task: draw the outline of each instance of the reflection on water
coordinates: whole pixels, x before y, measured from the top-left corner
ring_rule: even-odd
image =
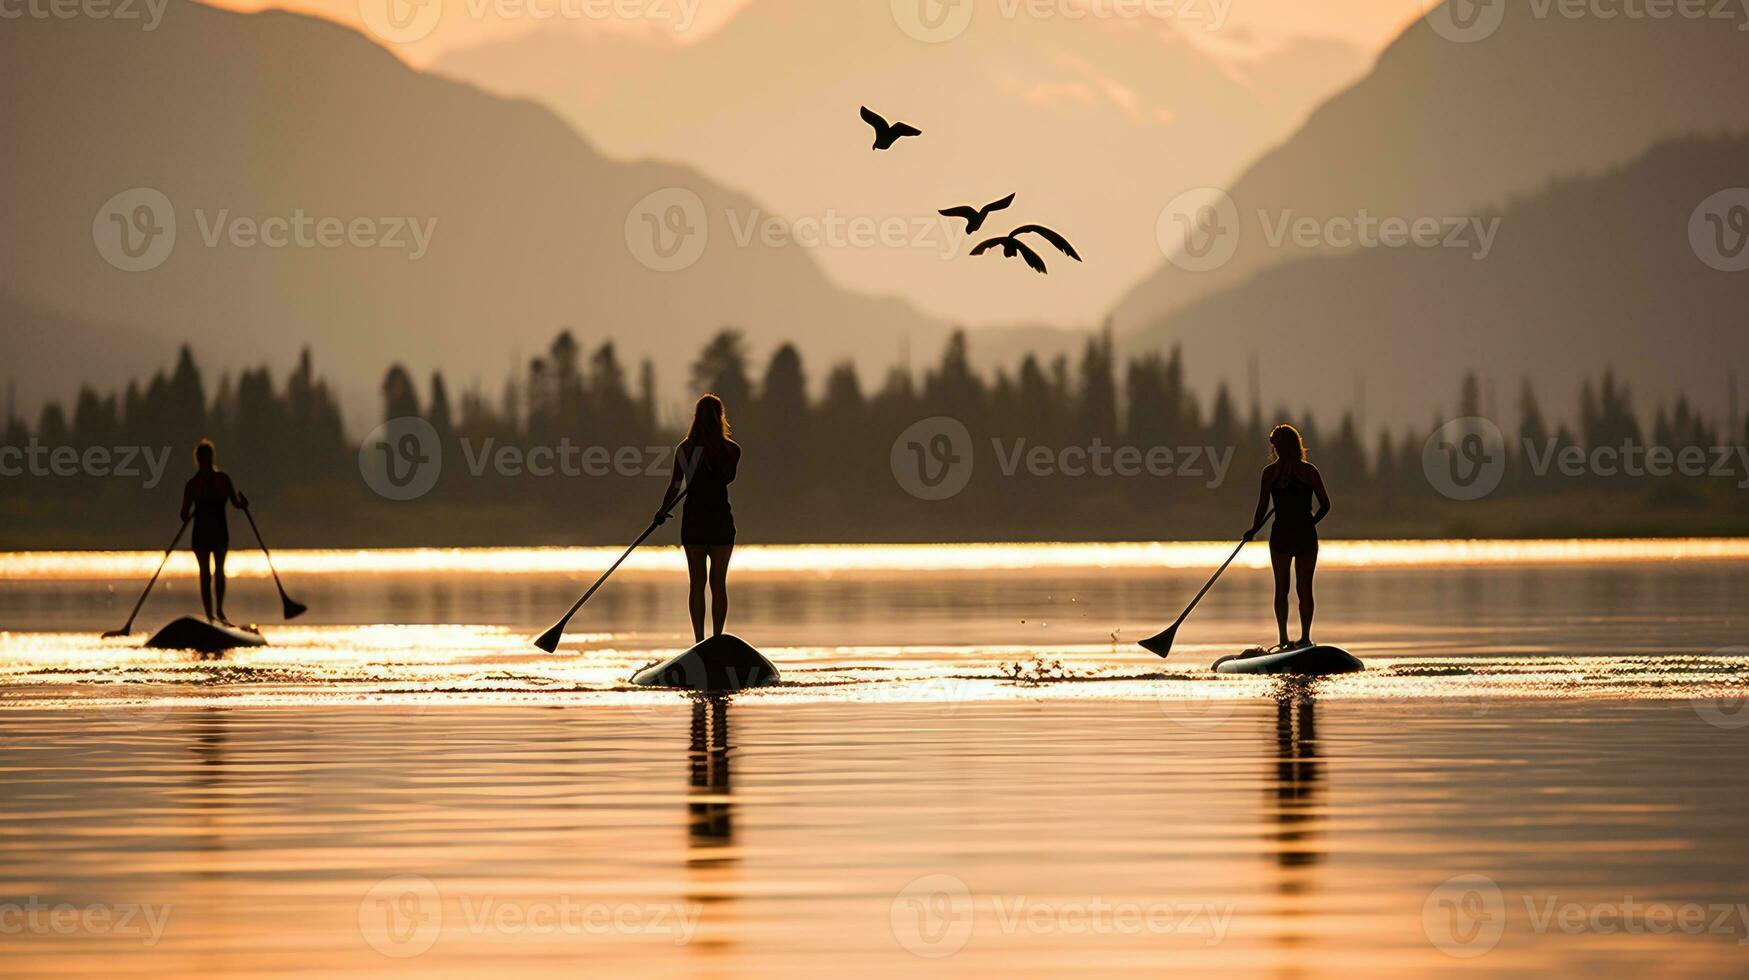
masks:
[[[733,842],[730,764],[729,703],[726,698],[698,698],[693,700],[692,711],[690,757],[692,801],[689,805],[690,831],[693,847],[689,862],[702,866],[718,866],[732,859],[730,848]]]
[[[576,708],[177,707],[150,726],[83,710],[1,712],[0,895],[11,903],[168,909],[163,934],[92,928],[0,930],[0,971],[10,976],[307,972],[514,976],[558,972],[749,975],[933,969],[974,974],[1089,970],[1329,976],[1416,975],[1466,965],[1493,975],[1597,972],[1714,975],[1739,969],[1749,923],[1728,915],[1717,929],[1643,932],[1538,925],[1548,903],[1585,910],[1635,903],[1730,910],[1749,893],[1749,853],[1741,848],[1749,728],[1716,729],[1672,702],[1496,702],[1480,717],[1463,705],[1325,701],[1304,686],[1238,706],[1224,720],[1187,726],[1160,705],[1137,701],[968,704],[947,715],[925,704],[829,705],[746,701]],[[1452,914],[1444,884],[1465,875],[1493,883],[1502,930],[1458,964],[1423,913]],[[896,923],[918,880],[957,881],[965,892],[924,906],[942,928],[907,935]],[[599,917],[569,932],[546,915],[568,902]]]
[[[1267,806],[1274,825],[1269,839],[1279,867],[1278,892],[1282,903],[1283,929],[1276,938],[1277,945],[1294,946],[1306,941],[1302,920],[1307,916],[1307,906],[1316,900],[1313,869],[1322,859],[1317,823],[1320,817],[1319,784],[1322,776],[1317,756],[1316,714],[1317,706],[1311,683],[1284,679],[1275,692],[1274,736],[1276,744],[1273,791]]]
[[[686,862],[688,877],[686,900],[717,925],[694,946],[698,950],[719,958],[736,949],[742,921],[735,906],[743,887],[736,872],[739,861],[735,843],[731,777],[730,702],[727,698],[694,698],[691,705]]]
[[[1276,695],[1276,726],[1277,754],[1274,815],[1278,823],[1277,840],[1279,858],[1284,868],[1312,865],[1318,860],[1314,839],[1318,783],[1320,777],[1315,729],[1316,701],[1307,684],[1286,682],[1282,693]]]
[[[232,803],[227,777],[228,712],[220,708],[206,707],[192,710],[186,733],[189,750],[195,762],[187,780],[186,794],[191,811],[190,847],[194,851],[210,857],[198,873],[203,880],[218,883],[223,881],[223,861],[216,858],[226,850],[226,843],[221,827]]]
[[[736,580],[734,627],[783,668],[783,685],[716,701],[626,685],[635,669],[689,642],[683,579],[654,568],[615,581],[589,604],[556,656],[529,645],[591,573],[457,572],[303,570],[295,590],[312,613],[283,625],[270,583],[241,581],[227,606],[265,619],[269,645],[209,659],[96,636],[123,618],[136,582],[47,575],[0,586],[0,927],[15,906],[145,907],[169,914],[163,931],[0,929],[0,974],[18,975],[333,973],[477,976],[562,972],[743,975],[930,970],[985,974],[1084,970],[1291,975],[1412,975],[1468,966],[1496,975],[1628,971],[1707,975],[1740,968],[1749,912],[1713,932],[1564,931],[1538,922],[1545,908],[1592,910],[1629,901],[1731,911],[1749,892],[1746,822],[1749,668],[1742,586],[1749,562],[1695,552],[1686,559],[1399,565],[1356,560],[1321,575],[1319,634],[1366,659],[1367,672],[1308,683],[1214,675],[1208,665],[1271,632],[1268,573],[1235,568],[1202,603],[1165,663],[1136,649],[1204,580],[1206,567],[1076,565],[1102,548],[988,554],[990,568],[892,574],[841,557],[828,573],[765,569]],[[1500,934],[1465,928],[1458,961],[1437,917],[1476,907]],[[193,590],[173,580],[140,619],[152,625],[187,610]],[[566,931],[551,913],[582,908],[605,926]],[[1063,565],[999,568],[1019,553],[1065,557]]]

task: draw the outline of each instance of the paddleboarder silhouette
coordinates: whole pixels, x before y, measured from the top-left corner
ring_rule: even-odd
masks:
[[[742,450],[731,438],[731,427],[721,398],[708,392],[698,399],[689,432],[678,447],[671,480],[654,523],[663,524],[685,485],[686,495],[681,524],[681,541],[687,560],[690,580],[689,609],[696,643],[704,640],[705,591],[707,583],[711,594],[712,636],[723,634],[728,610],[726,578],[737,532],[729,500],[728,485],[735,479]]]
[[[1319,547],[1316,526],[1332,507],[1319,471],[1308,461],[1300,432],[1285,422],[1274,427],[1269,436],[1272,461],[1262,472],[1260,491],[1252,525],[1243,536],[1247,542],[1256,536],[1273,504],[1275,519],[1268,539],[1274,576],[1274,609],[1279,635],[1278,651],[1313,645],[1309,637],[1315,609],[1313,585]],[[1291,644],[1288,637],[1288,591],[1291,573],[1296,583],[1301,625],[1300,638]],[[1311,506],[1314,496],[1319,504],[1315,514]]]
[[[248,510],[248,499],[237,491],[229,476],[217,468],[215,460],[216,451],[211,439],[202,439],[193,451],[197,471],[185,484],[180,513],[181,520],[187,522],[192,518],[192,548],[198,561],[201,598],[208,622],[215,620],[230,626],[223,609],[226,586],[225,563],[229,542],[225,505],[229,503],[241,510]]]

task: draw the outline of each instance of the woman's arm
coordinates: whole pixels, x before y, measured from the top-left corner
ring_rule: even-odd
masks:
[[[741,455],[741,449],[738,444],[732,441],[728,441],[723,445],[719,469],[725,483],[732,483],[736,476]]]
[[[1312,517],[1312,522],[1315,526],[1331,510],[1331,503],[1320,473],[1314,465],[1307,462],[1306,466],[1311,474],[1311,485],[1319,505]]]
[[[227,493],[231,503],[240,510],[247,510],[249,505],[247,497],[242,494],[237,490],[233,481],[227,475],[225,477]]]
[[[1242,537],[1247,541],[1252,540],[1260,530],[1267,516],[1270,500],[1270,487],[1272,480],[1272,467],[1266,467],[1260,479],[1259,495],[1251,527]]]
[[[194,482],[190,479],[185,485],[180,512],[180,519],[185,522],[191,519],[194,502]]]

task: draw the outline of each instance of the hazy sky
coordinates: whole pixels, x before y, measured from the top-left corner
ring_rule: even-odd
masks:
[[[453,48],[471,45],[483,39],[526,30],[534,23],[531,11],[561,9],[586,12],[572,20],[602,27],[670,33],[679,42],[696,41],[730,20],[742,8],[757,0],[443,0],[445,15],[439,27],[425,40],[395,48],[408,62],[423,66]],[[1298,0],[1011,0],[1018,4],[1047,3],[1064,7],[1090,3],[1171,3],[1219,9],[1231,35],[1253,34],[1260,41],[1296,34],[1340,38],[1373,51],[1382,48],[1410,21],[1424,13],[1420,0],[1326,0],[1317,4]],[[244,10],[279,8],[315,14],[361,27],[361,5],[385,0],[214,0],[218,5]],[[629,18],[611,12],[635,10],[641,15]],[[821,0],[825,2],[886,2],[882,0]],[[500,9],[514,12],[507,16],[492,13]],[[681,23],[688,25],[684,31],[671,27]]]
[[[281,3],[360,28],[406,61],[508,96],[534,98],[559,112],[598,150],[618,160],[661,159],[689,165],[797,222],[824,215],[908,216],[939,194],[968,201],[987,186],[1024,190],[1029,214],[1053,216],[1096,261],[1017,293],[989,262],[970,271],[917,249],[815,248],[812,252],[832,281],[861,293],[900,295],[931,316],[968,327],[1030,323],[1091,327],[1161,260],[1155,216],[1179,192],[1231,180],[1265,150],[1293,132],[1313,106],[1369,70],[1370,58],[1423,12],[1419,0],[927,0],[228,0],[238,6]],[[916,114],[935,109],[987,123],[931,127],[931,157],[869,158],[860,121],[845,108],[872,97]],[[919,43],[926,23],[968,12],[976,11],[962,44]],[[1084,180],[1091,147],[1114,154],[1100,183]],[[1025,136],[1044,124],[1063,137],[1046,148],[1025,144]],[[782,121],[801,124],[811,141],[770,130]],[[588,44],[589,35],[623,43]],[[1136,170],[1123,162],[1159,161]]]

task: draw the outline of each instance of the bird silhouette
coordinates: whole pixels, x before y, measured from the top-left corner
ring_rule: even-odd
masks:
[[[861,118],[875,130],[874,150],[887,150],[900,138],[908,136],[920,136],[922,131],[907,123],[899,122],[890,124],[882,117],[865,106],[860,109]]]
[[[1021,257],[1031,269],[1042,274],[1048,274],[1047,266],[1039,255],[1018,238],[1024,234],[1037,234],[1064,254],[1077,261],[1082,261],[1075,249],[1062,235],[1042,225],[1030,224],[1014,228],[1008,235],[988,239],[978,244],[970,253],[974,256],[980,255],[992,248],[1001,246],[1004,257]]]
[[[1077,261],[1082,261],[1075,249],[1062,235],[1047,227],[1035,224],[1027,224],[1013,229],[1008,236],[1016,238],[1023,234],[1032,233],[1040,236],[1064,254]]]
[[[943,216],[963,218],[966,222],[966,235],[978,232],[991,213],[1005,209],[1011,205],[1016,195],[1012,193],[1005,197],[979,208],[963,205],[941,210],[937,212]]]
[[[1023,258],[1028,266],[1040,274],[1048,274],[1048,269],[1040,256],[1025,244],[1010,236],[1002,236],[979,243],[970,254],[974,256],[980,255],[992,248],[1001,246],[1004,257],[1012,258],[1018,255]]]

